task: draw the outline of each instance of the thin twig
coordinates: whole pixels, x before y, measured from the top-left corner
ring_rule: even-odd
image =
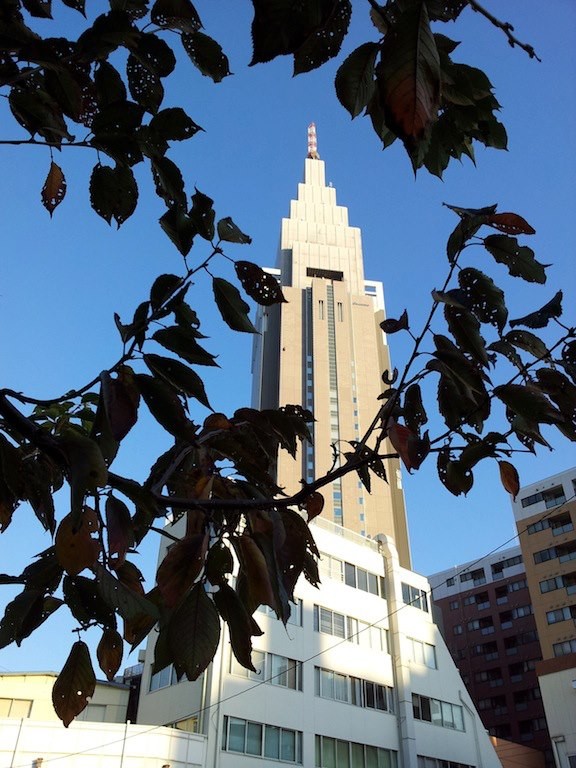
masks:
[[[479,13],[483,16],[496,27],[502,30],[505,34],[511,47],[517,46],[522,49],[528,54],[530,58],[535,58],[537,61],[542,62],[531,45],[521,42],[513,33],[514,29],[513,25],[508,22],[501,21],[482,6],[475,0],[467,0],[472,10]]]

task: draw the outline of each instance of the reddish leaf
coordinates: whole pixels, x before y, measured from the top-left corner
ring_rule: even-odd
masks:
[[[142,585],[144,578],[139,569],[132,563],[128,561],[124,561],[120,567],[115,568],[116,575],[119,581],[125,586],[137,594],[144,595],[144,589]]]
[[[89,653],[88,647],[83,641],[77,641],[73,646],[65,664],[53,687],[52,700],[56,713],[66,728],[74,718],[84,710],[94,693],[96,680]]]
[[[438,50],[431,30],[425,2],[411,6],[400,15],[393,29],[386,35],[381,54],[381,61],[377,69],[377,75],[389,127],[400,137],[409,148],[413,148],[425,135],[430,126],[437,118],[440,94],[440,67]]]
[[[100,544],[96,539],[92,538],[92,534],[97,532],[99,526],[96,514],[92,509],[86,507],[80,521],[79,527],[75,530],[72,513],[64,517],[57,529],[55,539],[55,550],[58,561],[67,573],[72,576],[76,575],[86,568],[93,566],[96,562],[100,552]]]
[[[405,465],[409,472],[412,468],[408,446],[409,440],[413,434],[409,428],[403,425],[392,422],[388,429],[388,437],[394,448]]]
[[[220,413],[215,413],[208,416],[205,420],[203,424],[204,430],[227,430],[232,429],[233,425],[224,414]]]
[[[138,417],[139,393],[133,382],[133,370],[123,365],[116,379],[112,379],[106,371],[101,374],[101,383],[103,402],[114,440],[121,441],[135,424]]]
[[[103,633],[97,648],[97,656],[100,668],[110,682],[114,680],[114,678],[120,667],[123,655],[123,640],[119,633],[113,629],[105,629]]]
[[[180,540],[171,547],[157,570],[157,584],[167,606],[171,608],[177,605],[185,593],[194,583],[203,568],[208,544],[208,532]]]
[[[530,235],[535,234],[535,229],[522,217],[517,214],[508,212],[491,214],[487,219],[485,223],[489,226],[511,235],[518,234],[525,234]]]
[[[109,496],[106,502],[105,513],[106,511],[106,526],[110,567],[114,568],[121,565],[124,561],[127,552],[134,543],[134,533],[130,513],[126,505],[120,500],[113,496]]]
[[[41,199],[44,206],[48,211],[51,217],[56,208],[64,199],[66,192],[66,181],[63,173],[60,167],[52,161],[42,191]]]
[[[276,600],[265,556],[252,538],[247,535],[242,535],[233,541],[238,542],[242,568],[246,576],[248,589],[253,602],[257,605],[266,604],[278,613]]]
[[[306,499],[305,506],[309,522],[322,513],[324,505],[324,496],[318,492],[314,492]]]
[[[505,490],[513,496],[514,502],[520,489],[519,475],[516,469],[510,462],[504,461],[499,461],[500,479]]]
[[[196,680],[208,666],[216,653],[220,639],[220,619],[214,603],[208,596],[203,584],[198,583],[193,588],[190,593],[174,613],[170,620],[168,627],[168,647],[174,661],[175,670],[178,677],[184,674],[191,681]]]

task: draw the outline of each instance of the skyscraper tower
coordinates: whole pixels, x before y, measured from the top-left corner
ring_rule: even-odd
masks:
[[[289,218],[283,218],[277,267],[270,272],[276,274],[288,303],[260,309],[256,324],[261,334],[255,338],[253,354],[253,405],[259,408],[272,408],[290,404],[301,404],[314,413],[314,445],[305,444],[296,461],[282,451],[278,458],[277,481],[282,486],[295,491],[302,480],[309,482],[327,472],[350,447],[347,441],[359,441],[374,418],[383,387],[381,373],[390,366],[388,348],[379,324],[385,316],[382,282],[365,281],[360,229],[348,225],[348,208],[336,204],[336,190],[325,182],[325,165],[318,155],[315,125],[308,128],[308,153],[305,163],[304,181],[298,185],[297,199],[291,201]],[[388,482],[372,477],[372,493],[368,493],[355,473],[351,473],[324,489],[324,517],[360,534],[373,537],[382,533],[394,538],[402,567],[410,568],[410,553],[405,508],[398,460],[390,459],[385,462]]]

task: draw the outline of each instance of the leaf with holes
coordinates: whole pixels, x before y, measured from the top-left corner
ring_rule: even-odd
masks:
[[[487,276],[475,268],[465,268],[460,271],[458,277],[459,283],[466,296],[470,308],[481,322],[495,325],[500,332],[504,328],[508,315],[508,311],[505,305],[504,292]]]
[[[531,354],[538,359],[550,359],[550,353],[543,341],[538,337],[528,331],[520,330],[509,331],[503,338],[503,341],[508,343]]]
[[[66,192],[66,181],[63,173],[60,167],[52,161],[42,191],[42,202],[44,206],[48,211],[51,217],[56,208],[64,199]]]
[[[244,289],[249,296],[261,306],[270,306],[274,304],[286,302],[277,278],[273,275],[265,271],[257,265],[246,261],[237,261],[235,264],[236,273]]]
[[[439,477],[444,486],[455,496],[462,494],[466,495],[471,489],[473,485],[473,474],[470,468],[460,463],[459,461],[450,459],[449,453],[441,451],[438,455],[438,471]]]
[[[529,282],[534,282],[542,284],[546,282],[545,266],[535,260],[533,250],[525,246],[520,246],[516,238],[503,235],[488,235],[483,241],[485,247],[497,262],[507,266],[509,273],[513,276],[520,277]]]
[[[169,208],[173,206],[183,208],[186,204],[186,196],[183,177],[181,171],[173,161],[166,157],[159,157],[151,160],[151,166],[155,187],[156,193],[166,204]]]
[[[444,309],[444,313],[448,328],[460,349],[469,354],[481,365],[485,367],[489,366],[489,361],[484,340],[480,332],[480,324],[476,317],[466,309],[448,305]]]
[[[188,214],[198,233],[201,237],[209,241],[213,241],[215,230],[214,226],[215,214],[213,207],[213,200],[209,197],[201,192],[196,187],[192,200],[192,207]]]
[[[100,542],[96,539],[92,538],[92,534],[96,534],[99,526],[96,514],[93,510],[86,508],[80,520],[76,520],[72,513],[65,516],[59,524],[55,537],[55,550],[58,561],[62,568],[70,575],[74,576],[86,568],[94,567],[100,553]]]
[[[504,403],[510,410],[529,421],[539,423],[557,424],[563,422],[563,416],[535,386],[531,385],[507,384],[494,388],[494,395]]]
[[[176,29],[186,32],[194,32],[201,28],[201,20],[196,10],[190,0],[155,0],[151,10],[151,19],[153,23],[160,27],[171,29]]]
[[[170,107],[162,110],[153,116],[150,122],[150,129],[161,136],[166,141],[181,141],[193,137],[197,132],[202,130],[185,112],[181,107]]]
[[[374,78],[374,71],[376,59],[380,46],[376,43],[364,43],[347,57],[338,70],[335,81],[336,94],[340,102],[353,118],[359,115],[365,108],[371,99],[375,89]]]
[[[118,165],[114,168],[97,164],[93,170],[90,181],[90,200],[93,210],[110,224],[113,218],[119,227],[132,215],[136,207],[138,199],[138,188],[131,169],[123,165]]]
[[[535,234],[535,229],[522,217],[517,214],[508,212],[495,213],[487,217],[486,225],[504,232],[509,235],[518,234],[525,234],[530,235]]]
[[[126,67],[128,86],[132,98],[149,113],[156,114],[164,98],[164,90],[160,76],[146,66],[132,54],[129,54]]]
[[[119,442],[123,439],[137,422],[139,402],[139,394],[133,382],[133,370],[123,365],[116,377],[112,378],[108,372],[104,371],[101,375],[101,400],[113,438]]]
[[[403,404],[403,414],[406,425],[413,434],[418,435],[421,427],[428,422],[428,418],[423,403],[420,385],[415,383],[409,386],[406,391]]]
[[[551,319],[562,316],[562,303],[563,295],[562,291],[558,291],[551,301],[538,310],[521,318],[515,319],[510,321],[510,326],[514,327],[518,325],[524,325],[531,328],[541,328],[546,327]]]
[[[94,693],[96,685],[96,679],[90,658],[88,647],[83,641],[77,641],[73,646],[63,668],[54,684],[52,692],[52,701],[56,713],[67,728],[73,719],[85,709]]]
[[[251,237],[243,233],[235,224],[229,216],[220,220],[217,225],[217,232],[220,240],[240,244],[250,244],[252,241]]]
[[[79,575],[72,576],[66,575],[63,580],[63,595],[70,612],[82,628],[86,629],[95,623],[112,628],[116,628],[116,620],[114,609],[100,596],[96,579],[93,579]]]
[[[184,673],[189,681],[195,681],[205,670],[213,659],[218,647],[220,639],[220,619],[216,608],[206,591],[203,584],[199,583],[192,588],[189,594],[176,610],[170,619],[167,629],[167,639],[177,676],[181,677]]]
[[[222,278],[213,278],[213,290],[216,304],[223,319],[230,328],[236,331],[251,333],[257,333],[257,330],[249,319],[249,315],[250,307],[242,298],[237,288],[227,281]]]
[[[192,247],[194,238],[197,233],[197,230],[192,220],[186,212],[181,210],[180,206],[174,205],[159,220],[160,226],[183,256],[186,256],[190,251]]]
[[[203,33],[198,31],[183,33],[181,37],[183,47],[193,63],[202,74],[209,77],[216,83],[218,83],[231,74],[229,67],[229,62],[220,45],[214,39]]]
[[[97,657],[100,668],[105,675],[108,681],[112,682],[122,663],[123,651],[123,641],[121,636],[115,629],[105,629],[97,646]]]
[[[352,8],[350,0],[335,0],[328,5],[324,2],[324,6],[327,10],[325,17],[311,33],[299,48],[294,53],[294,67],[293,74],[296,75],[310,71],[319,67],[338,54],[349,26]]]

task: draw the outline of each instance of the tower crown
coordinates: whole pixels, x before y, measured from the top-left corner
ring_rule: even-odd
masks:
[[[308,127],[308,150],[307,159],[320,159],[317,149],[317,142],[316,127],[313,121]]]

